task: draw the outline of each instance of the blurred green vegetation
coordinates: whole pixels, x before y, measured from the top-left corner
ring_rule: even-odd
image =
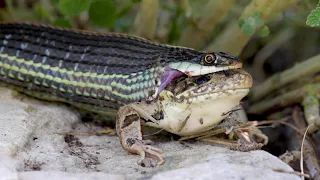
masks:
[[[285,59],[273,68],[275,59],[268,65],[272,72],[278,72],[287,68],[293,64],[315,55],[319,52],[320,36],[318,32],[320,28],[320,9],[318,0],[244,0],[240,1],[230,0],[1,0],[0,5],[0,21],[28,21],[55,25],[61,27],[108,32],[116,32],[134,34],[157,42],[194,48],[199,50],[216,51],[224,51],[240,57],[247,63],[253,63],[253,67],[261,70],[261,65],[277,54],[279,50],[290,51],[290,60]],[[265,76],[257,74],[257,80],[263,80]],[[258,54],[263,52],[264,57]],[[271,47],[279,47],[277,49]]]
[[[217,35],[227,31],[227,27],[231,22],[236,21],[244,36],[249,36],[256,35],[262,37],[268,36],[270,32],[275,33],[280,30],[279,28],[271,29],[266,24],[271,20],[281,22],[289,25],[298,24],[301,26],[303,22],[312,27],[320,26],[320,7],[315,8],[318,2],[317,0],[290,0],[281,2],[264,0],[245,0],[241,1],[227,0],[160,0],[64,0],[4,0],[5,6],[0,9],[0,19],[3,21],[28,21],[51,24],[62,27],[103,31],[110,31],[135,34],[163,43],[169,43],[184,46],[189,46],[199,49],[207,49]],[[139,17],[140,10],[141,4],[146,4],[146,10]],[[143,23],[138,19],[146,18],[156,13],[156,18],[143,19]],[[239,54],[240,50],[224,49],[232,53]],[[190,36],[195,40],[198,36],[204,38],[199,38],[200,43],[190,40]],[[187,32],[190,27],[197,30]],[[255,4],[255,7],[250,9],[250,4]],[[247,42],[238,45],[243,47]]]
[[[320,51],[320,36],[318,32],[320,28],[320,13],[319,0],[244,0],[240,1],[230,0],[1,0],[0,5],[0,21],[29,21],[39,23],[51,24],[56,26],[70,28],[90,30],[102,32],[114,32],[127,33],[141,36],[156,42],[189,47],[200,50],[215,51],[223,51],[240,57],[254,68],[251,72],[255,76],[257,81],[261,81],[273,73],[281,71],[300,61],[315,55]],[[284,52],[291,55],[282,59],[282,63],[276,59]],[[271,71],[266,75],[261,75],[261,72]],[[265,70],[260,70],[268,62]]]

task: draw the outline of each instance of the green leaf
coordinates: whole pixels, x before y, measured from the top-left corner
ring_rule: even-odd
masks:
[[[320,7],[315,8],[317,9],[312,10],[310,14],[308,15],[306,23],[307,25],[312,27],[319,26],[320,26]]]
[[[54,21],[54,25],[61,27],[68,28],[72,28],[72,26],[68,20],[64,19],[60,18],[62,19],[57,19]]]
[[[242,28],[241,28],[243,33],[246,35],[250,35],[254,34],[255,30],[255,28],[249,24],[248,23],[244,23],[246,24],[243,24]]]
[[[89,18],[91,22],[95,25],[108,28],[112,27],[117,17],[116,9],[115,5],[112,0],[97,0],[93,2],[92,3],[89,10]]]
[[[256,18],[254,19],[259,19],[261,17],[261,13],[259,12],[254,12],[251,17]]]
[[[260,29],[259,34],[260,37],[264,37],[268,36],[270,32],[268,26],[264,25],[266,26],[264,26]]]
[[[238,25],[244,34],[249,35],[250,35],[254,34],[257,28],[259,28],[264,25],[264,21],[261,18],[261,13],[259,12],[254,12],[253,14],[245,19],[240,19],[238,23]]]
[[[253,15],[247,18],[246,21],[248,23],[253,27],[261,27],[264,23],[262,19],[261,18],[260,19],[261,15],[259,12],[255,12],[254,14],[253,12]]]
[[[62,13],[66,16],[72,16],[77,15],[84,11],[88,10],[88,9],[90,6],[90,0],[60,0],[58,6],[61,12]]]
[[[245,23],[246,22],[242,19],[241,18],[238,22],[238,25],[241,29]]]

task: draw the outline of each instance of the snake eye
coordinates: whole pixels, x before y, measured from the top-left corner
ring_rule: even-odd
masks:
[[[204,61],[208,64],[210,64],[214,62],[215,60],[215,56],[212,54],[207,54],[206,56],[205,54]]]

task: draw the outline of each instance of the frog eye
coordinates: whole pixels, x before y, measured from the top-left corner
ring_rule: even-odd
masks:
[[[207,54],[206,56],[205,54],[204,61],[208,64],[210,64],[214,62],[216,58],[213,54]]]

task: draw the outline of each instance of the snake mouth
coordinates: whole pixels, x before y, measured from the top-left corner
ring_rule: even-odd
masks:
[[[187,100],[197,97],[202,96],[206,96],[214,94],[223,93],[229,95],[240,93],[248,93],[248,89],[252,87],[252,78],[250,74],[241,69],[237,69],[233,70],[229,70],[198,76],[194,76],[190,77],[186,76],[182,76],[171,83],[165,89],[169,91],[174,95],[175,99],[180,101]]]
[[[223,63],[213,66],[204,66],[200,64],[194,64],[187,62],[179,62],[173,63],[168,66],[165,67],[163,73],[161,77],[161,83],[159,88],[158,93],[161,93],[162,90],[166,89],[168,85],[173,82],[175,85],[174,81],[178,78],[179,80],[184,79],[188,77],[195,77],[199,78],[199,77],[203,78],[207,75],[209,75],[217,72],[233,70],[234,69],[238,69],[242,68],[242,64],[240,60],[238,58],[231,56],[227,56],[227,58],[223,56],[220,55],[222,54],[217,54],[219,58]]]

